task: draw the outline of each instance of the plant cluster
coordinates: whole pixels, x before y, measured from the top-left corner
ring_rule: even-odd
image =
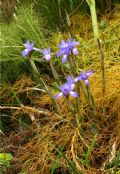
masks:
[[[67,41],[62,40],[60,44],[58,45],[59,51],[56,53],[51,53],[51,52],[50,48],[41,49],[39,48],[34,47],[34,43],[31,43],[28,41],[24,44],[25,48],[22,52],[22,55],[23,57],[28,56],[29,62],[35,75],[37,75],[41,82],[42,82],[43,86],[50,97],[57,108],[55,109],[58,109],[59,108],[56,101],[58,99],[63,95],[68,103],[68,108],[71,107],[71,104],[69,103],[70,99],[69,101],[70,96],[76,97],[74,98],[80,97],[80,86],[83,91],[83,92],[87,99],[90,105],[93,109],[95,112],[95,107],[94,102],[90,88],[88,78],[90,76],[93,74],[93,71],[87,71],[83,72],[82,70],[79,72],[80,67],[76,67],[77,63],[76,61],[78,53],[78,50],[76,46],[79,45],[79,41],[78,43],[75,39],[73,40],[69,38]],[[51,70],[56,81],[57,87],[58,88],[60,92],[54,96],[53,95],[50,91],[49,89],[42,78],[41,78],[38,70],[34,62],[34,60],[32,57],[32,55],[33,51],[42,52],[43,56],[43,57],[49,64],[51,68]],[[55,67],[53,66],[52,59],[53,55],[57,57],[58,58],[62,57],[62,62],[63,64],[67,62],[68,61],[70,69],[71,69],[71,76],[70,73],[67,77],[63,78],[67,81],[63,84],[60,82],[58,73],[56,71]],[[76,101],[77,103],[76,107],[78,107],[79,104],[80,106],[80,99],[77,99]],[[82,82],[83,80],[84,84]],[[76,88],[77,92],[75,90]]]

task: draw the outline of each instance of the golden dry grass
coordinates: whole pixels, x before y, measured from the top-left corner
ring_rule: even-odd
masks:
[[[31,128],[27,131],[24,131],[25,138],[30,134],[27,132],[32,132],[38,136],[36,136],[31,138],[27,143],[23,143],[20,147],[16,154],[16,157],[22,164],[23,171],[26,171],[27,174],[35,173],[37,174],[50,173],[50,168],[55,165],[53,164],[58,162],[61,167],[62,168],[58,167],[58,171],[64,171],[65,174],[69,169],[68,165],[64,158],[59,156],[55,148],[56,147],[62,148],[68,159],[73,161],[77,168],[85,174],[94,173],[107,173],[103,168],[108,161],[111,155],[111,150],[113,145],[115,144],[115,154],[120,147],[120,114],[119,110],[120,106],[120,86],[119,67],[116,65],[107,70],[107,77],[106,94],[105,98],[102,97],[101,86],[100,73],[95,74],[90,79],[91,87],[95,99],[97,112],[97,118],[92,120],[88,114],[88,105],[85,100],[83,95],[82,101],[83,101],[81,110],[80,111],[80,115],[84,116],[84,120],[77,126],[75,119],[68,111],[68,109],[62,98],[58,102],[61,107],[62,111],[61,115],[52,112],[52,105],[50,99],[46,94],[34,97],[34,90],[29,90],[26,94],[27,85],[30,79],[25,77],[18,80],[14,86],[14,89],[18,89],[17,93],[22,92],[25,94],[23,95],[31,96],[31,100],[33,100],[33,106],[24,106],[22,105],[18,108],[10,108],[12,109],[16,109],[12,116],[17,118],[23,115],[23,114],[27,114],[31,119],[31,114],[34,118]],[[96,144],[90,156],[90,164],[88,168],[84,166],[79,162],[78,158],[83,158],[83,154],[89,148],[93,138],[94,134],[92,128],[94,125],[97,132]],[[106,110],[105,115],[102,114],[102,107],[104,106]],[[18,136],[21,142],[22,140],[22,133],[18,133]],[[21,89],[24,85],[24,90],[21,91]],[[31,89],[34,85],[34,83],[30,83],[32,84]],[[14,139],[14,133],[11,137]]]

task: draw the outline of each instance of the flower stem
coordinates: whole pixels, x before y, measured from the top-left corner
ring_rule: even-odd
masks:
[[[54,96],[52,94],[51,90],[49,90],[49,89],[43,80],[40,76],[39,72],[34,62],[35,61],[33,61],[31,56],[29,56],[29,62],[31,66],[34,73],[35,77],[37,80],[38,81],[40,81],[45,89],[51,100],[58,112],[60,113],[60,109],[59,106],[54,98]]]
[[[44,87],[50,98],[56,109],[59,113],[61,112],[60,108],[55,99],[51,91],[50,89],[49,91],[49,89],[41,77],[40,76],[40,80]]]
[[[70,57],[68,57],[68,60],[72,74],[75,76],[76,76],[76,70],[72,61]]]
[[[88,100],[90,105],[93,110],[95,117],[96,115],[96,109],[93,95],[92,94],[90,88],[91,87],[87,85],[86,87],[88,96]]]
[[[35,61],[33,61],[31,56],[29,56],[29,62],[32,68],[33,72],[37,75],[39,75],[39,72],[34,62]]]
[[[49,64],[50,66],[54,77],[57,83],[60,85],[59,78],[57,73],[50,59]]]

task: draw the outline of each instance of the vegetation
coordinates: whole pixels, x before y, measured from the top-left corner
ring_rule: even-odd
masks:
[[[27,1],[21,0],[22,1],[11,0],[11,7],[9,2],[3,1],[2,6],[1,41],[1,81],[0,100],[1,104],[0,131],[0,174],[11,174],[15,173],[22,174],[96,174],[120,174],[120,114],[119,110],[120,106],[120,80],[119,75],[120,67],[120,63],[119,59],[120,55],[120,6],[119,1],[96,1],[98,22],[94,20],[95,11],[91,5],[92,0],[83,1],[79,0],[56,1],[42,0]],[[94,29],[95,24],[99,29],[99,35],[96,34],[97,30]],[[104,13],[100,13],[104,8]],[[8,12],[4,9],[9,8]]]
[[[0,153],[0,170],[1,172],[5,172],[9,166],[11,161],[13,157],[11,154],[4,153]]]

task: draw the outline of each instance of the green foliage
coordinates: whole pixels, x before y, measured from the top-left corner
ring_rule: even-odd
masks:
[[[38,15],[42,15],[46,20],[48,24],[48,25],[52,31],[56,30],[58,28],[65,27],[66,23],[67,25],[66,12],[70,16],[75,13],[84,13],[89,12],[89,8],[86,2],[87,1],[79,0],[35,0],[31,2],[33,3]],[[109,10],[109,11],[113,8],[113,4],[119,2],[119,0],[115,0],[111,2],[112,1],[102,0],[96,0],[96,5],[99,13],[102,14],[103,14],[103,10],[105,12]]]
[[[37,12],[38,13],[40,14],[41,13],[45,18],[48,24],[48,25],[53,31],[57,29],[57,27],[60,27],[66,24],[67,24],[66,13],[67,11],[67,14],[71,14],[77,7],[78,11],[80,8],[80,10],[85,12],[87,7],[85,4],[86,3],[81,1],[83,0],[60,0],[62,1],[56,0],[50,0],[52,1],[48,0],[36,0],[35,3],[35,8]]]
[[[1,172],[5,172],[8,167],[10,166],[10,162],[12,161],[13,157],[10,153],[0,153],[0,170]]]
[[[38,19],[34,13],[34,12],[31,5],[22,7],[19,9],[18,14],[18,15],[15,21],[9,24],[3,23],[1,25],[1,38],[0,42],[1,46],[1,58],[2,76],[2,80],[3,80],[11,82],[12,79],[12,83],[18,76],[20,74],[24,71],[28,70],[28,67],[26,63],[26,59],[23,59],[21,55],[21,51],[22,51],[24,47],[23,44],[26,40],[34,41],[36,47],[44,47],[45,45],[44,33],[42,29],[41,26],[43,27],[43,24],[42,19]],[[34,58],[38,60],[39,58],[34,53]],[[45,33],[46,35],[47,33],[47,32]]]
[[[66,22],[66,12],[70,15],[77,12],[77,13],[80,12],[84,13],[89,12],[89,9],[87,4],[86,1],[80,0],[19,0],[19,2],[16,0],[11,0],[7,1],[3,1],[1,5],[1,18],[0,18],[2,21],[11,22],[11,20],[13,20],[15,15],[17,12],[17,11],[21,5],[27,6],[33,5],[37,13],[37,15],[41,17],[41,13],[48,23],[48,25],[51,29],[52,30],[56,30],[57,28],[58,27],[63,26]],[[102,14],[107,11],[112,9],[114,5],[114,3],[119,3],[119,0],[114,0],[110,1],[106,0],[96,0],[96,4],[99,12]]]

